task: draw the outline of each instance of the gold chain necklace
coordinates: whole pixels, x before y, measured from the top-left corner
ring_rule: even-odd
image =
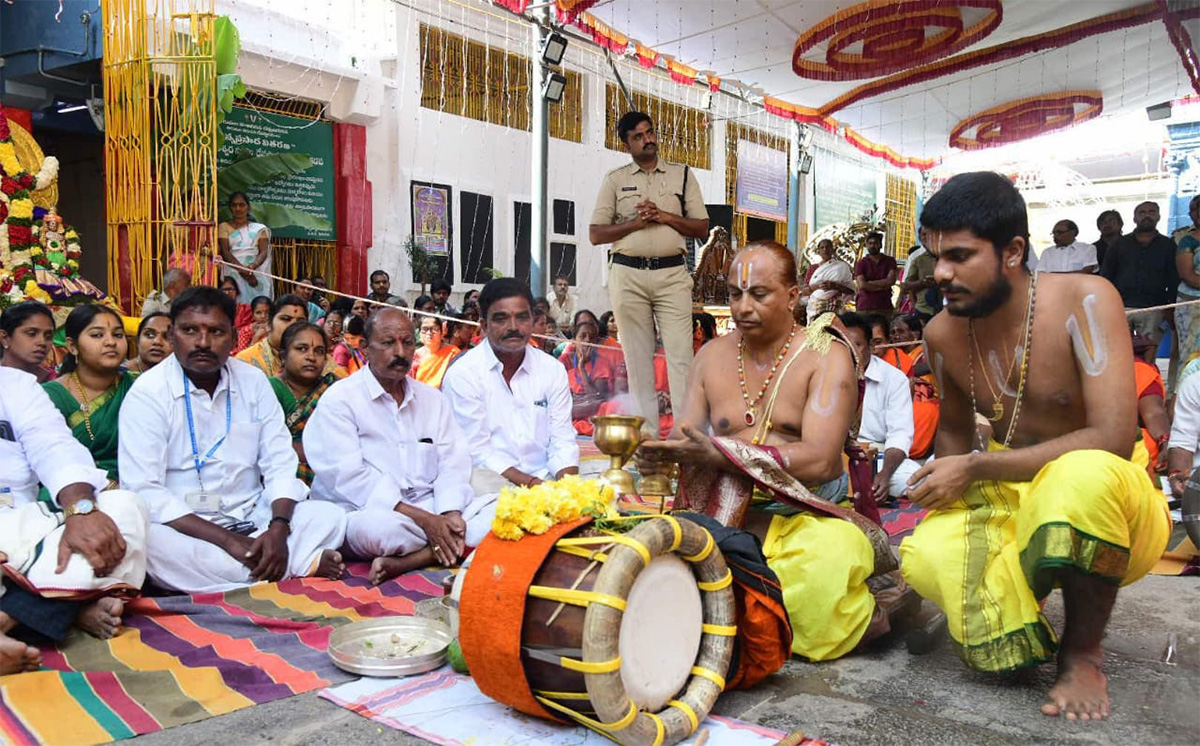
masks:
[[[1014,404],[1013,415],[1006,433],[1002,446],[1008,448],[1017,426],[1029,367],[1028,363],[1031,350],[1032,332],[1036,294],[1036,274],[1031,274],[1022,347],[1021,364]],[[973,367],[968,360],[968,370],[969,388],[973,413],[978,411],[975,389]],[[987,450],[980,437],[976,427],[976,437],[982,450]],[[968,320],[968,334],[974,337],[973,323]]]
[[[970,338],[988,389],[993,398],[992,415],[986,419],[992,422],[997,422],[1001,420],[1004,414],[1003,395],[1012,375],[1018,355],[1014,354],[1007,372],[1003,380],[998,382],[1000,388],[998,392],[992,385],[991,377],[985,362],[985,358],[980,348],[977,337],[974,332],[973,323],[968,321],[968,334]]]
[[[749,427],[753,427],[757,420],[756,408],[766,392],[789,348],[796,333],[797,326],[794,322],[788,337],[775,357],[774,362],[760,389],[755,397],[751,399],[747,387],[745,373],[745,338],[743,334],[739,339],[738,354],[738,362],[739,382],[745,406],[744,422]]]
[[[79,408],[83,415],[83,422],[90,442],[94,442],[95,438],[90,421],[90,408],[87,395],[79,378],[77,373],[73,371],[69,379],[73,381],[79,403]],[[101,391],[101,394],[108,390],[111,386]]]

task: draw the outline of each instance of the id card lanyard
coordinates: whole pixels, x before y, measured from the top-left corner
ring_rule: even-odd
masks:
[[[231,391],[227,386],[226,395],[226,414],[225,431],[221,438],[217,440],[202,458],[200,457],[194,424],[194,419],[190,397],[190,389],[186,371],[182,371],[186,409],[193,459],[201,491],[205,491],[201,470],[226,440],[231,428]]]

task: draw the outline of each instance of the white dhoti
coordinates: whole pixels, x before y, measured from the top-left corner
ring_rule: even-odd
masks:
[[[889,495],[892,497],[899,497],[904,495],[908,488],[908,480],[921,468],[921,464],[912,459],[905,459],[892,474],[889,484]]]
[[[58,555],[64,528],[64,516],[43,502],[25,503],[0,510],[0,559],[4,573],[16,583],[45,598],[85,600],[106,595],[136,595],[142,586],[147,571],[147,509],[135,493],[122,490],[100,492],[96,499],[97,509],[111,518],[125,540],[126,550],[124,558],[110,574],[104,577],[96,577],[93,568],[81,554],[72,554],[64,571],[57,574]]]
[[[149,529],[148,552],[148,572],[155,582],[166,588],[187,593],[222,592],[255,583],[251,576],[251,569],[217,545],[188,536],[162,524],[152,524]],[[301,501],[296,504],[291,521],[291,532],[287,542],[289,556],[284,579],[309,576],[314,573],[325,550],[340,548],[346,535],[346,515],[337,506],[321,501]],[[264,532],[270,524],[263,522],[251,536],[256,537]]]
[[[349,513],[346,538],[347,547],[354,556],[366,559],[388,556],[403,556],[419,550],[428,545],[429,541],[424,532],[412,519],[397,512],[389,506],[369,503],[364,508]],[[467,526],[465,540],[467,547],[477,547],[490,530],[495,516],[497,493],[474,498],[462,511],[461,515]],[[431,494],[427,500],[413,502],[414,507],[433,512],[433,500]]]

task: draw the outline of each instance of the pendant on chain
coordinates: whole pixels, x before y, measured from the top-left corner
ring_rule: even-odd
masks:
[[[756,422],[756,417],[754,409],[747,409],[744,416],[744,420],[747,426],[750,427],[754,426]]]

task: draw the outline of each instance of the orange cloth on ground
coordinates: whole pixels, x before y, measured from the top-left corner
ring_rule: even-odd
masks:
[[[1158,368],[1136,357],[1134,366],[1136,391],[1138,400],[1146,396],[1156,395],[1165,399],[1165,388]],[[1149,463],[1152,469],[1157,461],[1160,449],[1154,438],[1143,425],[1141,429],[1144,442],[1149,453]],[[1139,417],[1139,427],[1142,424]]]
[[[444,375],[450,363],[457,355],[461,354],[461,350],[453,345],[443,344],[436,353],[428,353],[428,348],[423,348],[416,353],[420,358],[410,370],[410,375],[417,380],[440,389]],[[426,355],[421,355],[422,350],[426,351]]]

